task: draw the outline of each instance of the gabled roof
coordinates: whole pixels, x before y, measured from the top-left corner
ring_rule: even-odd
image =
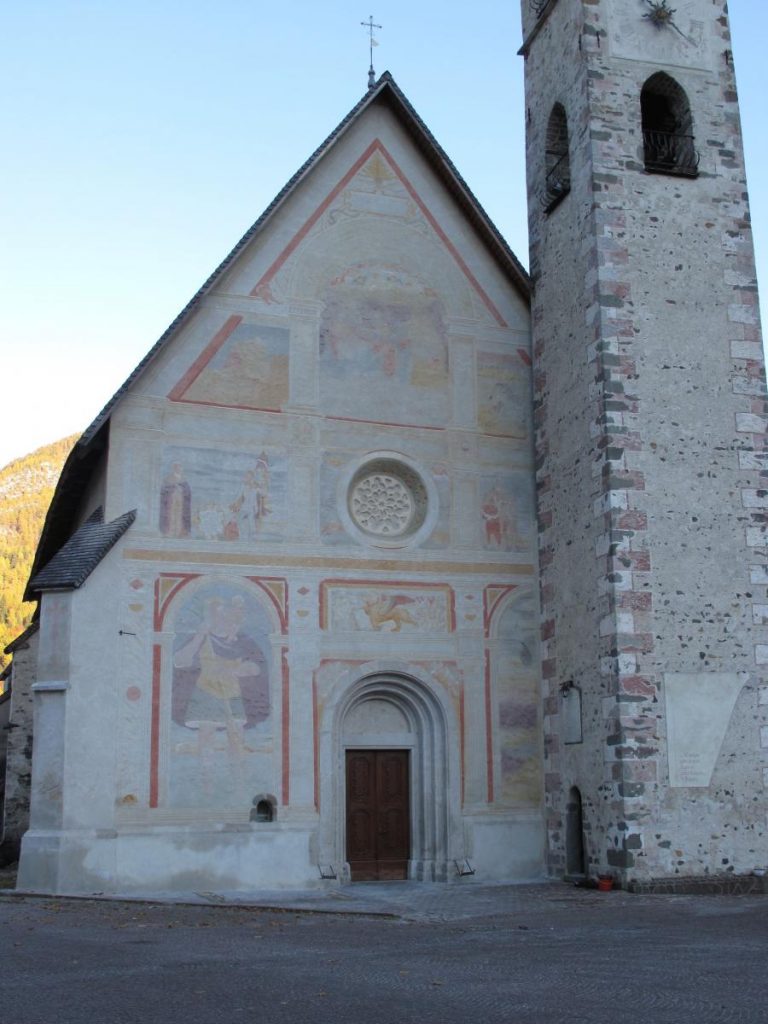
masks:
[[[109,551],[135,520],[136,510],[128,512],[108,523],[104,523],[103,510],[101,506],[89,517],[54,556],[48,564],[30,580],[29,589],[36,594],[48,590],[78,589]]]
[[[107,445],[109,418],[117,403],[183,325],[244,250],[265,227],[316,165],[368,108],[376,104],[384,104],[392,111],[444,186],[453,197],[509,281],[528,302],[530,295],[529,276],[471,191],[449,158],[388,72],[384,72],[379,79],[293,176],[260,217],[244,235],[182,310],[82,435],[65,464],[45,522],[25,597],[32,600],[32,578],[36,579],[40,567],[50,560],[69,535],[77,512],[77,499],[96,462]]]

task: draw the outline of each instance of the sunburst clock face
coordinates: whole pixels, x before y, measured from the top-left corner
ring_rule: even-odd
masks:
[[[668,5],[667,0],[643,0],[647,5],[648,9],[642,16],[651,22],[658,29],[670,28],[679,33],[681,32],[674,20],[675,10]]]
[[[701,16],[706,7],[700,0],[611,0],[606,6],[609,21],[608,34],[612,55],[623,58],[684,67],[705,68],[711,66],[710,49],[715,35]]]

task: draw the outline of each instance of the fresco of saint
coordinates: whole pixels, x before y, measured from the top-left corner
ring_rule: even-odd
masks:
[[[160,531],[165,537],[188,537],[210,541],[280,541],[286,517],[287,489],[287,460],[284,454],[261,450],[260,454],[213,449],[177,448],[166,449],[163,466],[163,482],[160,489],[158,518]]]
[[[272,772],[272,733],[270,693],[270,621],[260,601],[244,587],[218,579],[188,594],[182,594],[174,621],[175,635],[172,654],[170,746],[168,765],[168,802],[171,807],[247,808],[253,792],[274,788]]]
[[[485,550],[519,551],[526,550],[532,528],[533,515],[529,481],[522,473],[480,478],[480,498],[479,509],[482,522],[482,543]]]
[[[162,535],[170,537],[186,537],[190,535],[191,529],[191,488],[184,475],[182,464],[178,462],[173,462],[169,471],[164,478],[160,495],[160,505],[159,528]]]
[[[208,721],[218,727],[224,726],[232,735],[244,728],[251,728],[269,716],[269,682],[267,661],[259,645],[247,630],[245,600],[237,594],[227,601],[215,596],[205,601],[203,619],[195,633],[178,636],[174,659],[173,690],[173,721],[190,729]]]

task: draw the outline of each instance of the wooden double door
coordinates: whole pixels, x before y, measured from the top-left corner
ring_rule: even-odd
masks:
[[[348,750],[346,754],[346,855],[353,881],[398,880],[406,879],[410,855],[410,791],[408,750],[367,750]]]

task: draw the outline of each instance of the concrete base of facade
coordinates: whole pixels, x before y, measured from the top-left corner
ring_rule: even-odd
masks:
[[[224,827],[220,829],[192,829],[100,834],[86,831],[51,833],[30,831],[23,838],[17,886],[22,891],[67,894],[130,892],[167,892],[203,889],[207,891],[233,891],[269,888],[309,888],[320,883],[318,867],[310,861],[310,834],[307,830],[255,831]]]
[[[316,830],[305,826],[223,825],[215,827],[157,827],[140,831],[96,830],[45,831],[32,829],[24,835],[16,887],[22,892],[77,895],[118,893],[231,892],[324,888],[349,882],[349,868],[346,863],[320,864],[312,853],[316,848]],[[451,882],[471,876],[478,882],[527,882],[543,878],[543,826],[536,816],[497,821],[465,820],[466,855],[439,860],[420,858],[409,861],[408,876],[413,881]]]

